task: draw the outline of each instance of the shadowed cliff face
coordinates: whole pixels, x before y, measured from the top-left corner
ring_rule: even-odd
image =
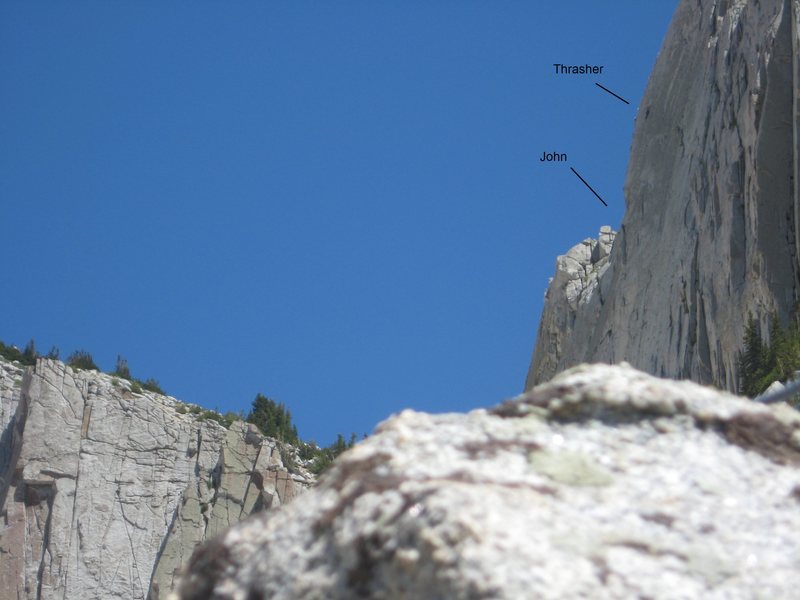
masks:
[[[309,486],[311,479],[288,473],[282,462],[277,444],[240,421],[227,430],[217,423],[178,412],[175,399],[151,393],[133,393],[128,382],[92,371],[74,371],[58,361],[40,359],[35,368],[25,369],[0,358],[0,558],[0,600],[67,598],[94,599],[163,597],[173,587],[175,574],[188,560],[196,546],[258,510],[281,505]]]
[[[584,361],[625,362],[656,375],[692,379],[734,390],[737,382],[736,359],[748,313],[753,313],[765,325],[773,309],[785,320],[797,301],[797,81],[799,0],[684,0],[676,11],[638,113],[625,187],[626,212],[606,269],[596,287],[604,295],[592,294],[572,313],[573,327],[565,329],[548,319],[553,310],[547,304],[563,302],[563,293],[550,286],[526,389],[553,376],[555,372]]]

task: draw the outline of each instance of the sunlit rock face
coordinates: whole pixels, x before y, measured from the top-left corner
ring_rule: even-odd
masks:
[[[276,441],[264,438],[241,421],[226,429],[212,420],[202,420],[173,398],[147,392],[134,394],[128,381],[92,371],[76,371],[57,361],[40,359],[35,368],[26,369],[0,358],[0,468],[0,600],[43,599],[162,598],[173,586],[175,574],[188,560],[196,546],[257,510],[283,505],[309,486],[310,478],[288,473],[282,462]]]
[[[596,313],[603,304],[603,294],[609,292],[600,287],[600,283],[609,283],[603,276],[609,266],[609,257],[616,234],[609,226],[603,226],[596,240],[588,238],[572,248],[565,255],[557,257],[555,275],[549,282],[536,345],[536,350],[530,367],[526,389],[530,388],[540,378],[549,378],[559,369],[565,346],[572,338],[572,333],[578,316],[585,321],[590,312]]]
[[[584,291],[575,309],[557,273],[549,289],[526,388],[548,379],[563,368],[585,361],[618,362],[624,360],[652,374],[691,379],[734,390],[737,382],[737,354],[749,312],[766,325],[772,310],[785,320],[797,301],[798,109],[798,36],[799,0],[683,0],[676,11],[638,112],[625,188],[626,212],[607,265],[594,288],[602,293]]]
[[[800,572],[800,415],[788,406],[768,406],[691,383],[659,379],[626,366],[584,365],[565,372],[525,395],[494,408],[462,414],[432,415],[407,410],[381,424],[373,435],[342,456],[316,487],[280,510],[261,513],[198,549],[176,595],[181,600],[258,598],[348,600],[355,598],[409,599],[569,599],[656,598],[708,599],[797,597]]]

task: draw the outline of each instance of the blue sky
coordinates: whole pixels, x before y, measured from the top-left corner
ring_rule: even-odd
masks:
[[[212,408],[246,411],[258,391],[288,405],[302,437],[328,444],[337,433],[366,433],[389,414],[408,408],[440,413],[488,406],[521,392],[554,257],[607,224],[618,227],[624,210],[622,188],[636,110],[676,4],[674,0],[596,2],[592,0],[562,2],[443,0],[309,2],[14,2],[0,1],[0,217],[3,251],[0,339],[21,346],[34,337],[40,350],[87,348],[104,370],[112,370],[118,353],[126,357],[135,376],[157,378],[168,394]],[[605,65],[600,76],[555,76],[554,63]],[[607,209],[573,176],[572,165],[610,204]],[[543,151],[567,153],[566,163],[540,163]],[[597,81],[632,102],[627,106],[593,85]]]

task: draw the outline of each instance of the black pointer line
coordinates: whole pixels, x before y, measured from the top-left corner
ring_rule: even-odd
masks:
[[[631,104],[629,102],[615,93],[598,83],[594,83],[596,85],[605,91],[622,101],[627,104]]]
[[[575,174],[598,199],[607,207],[608,207],[607,203],[600,196],[580,175],[574,168],[570,167],[571,171]]]

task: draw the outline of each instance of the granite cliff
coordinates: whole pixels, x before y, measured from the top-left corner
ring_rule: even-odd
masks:
[[[624,360],[647,372],[665,377],[688,378],[735,391],[738,377],[737,356],[749,312],[759,319],[765,331],[771,311],[786,321],[798,300],[798,250],[800,193],[798,189],[799,47],[800,0],[682,0],[676,11],[639,108],[625,186],[626,212],[606,263],[597,262],[578,246],[559,260],[556,276],[550,284],[525,389],[530,389],[566,367],[587,361],[618,362]],[[585,278],[580,272],[587,269],[597,272]]]
[[[173,586],[175,575],[188,560],[196,546],[254,512],[286,503],[314,482],[309,475],[290,473],[283,463],[277,441],[264,437],[252,426],[237,421],[228,430],[213,420],[201,420],[176,399],[148,392],[134,393],[128,381],[93,371],[76,371],[55,360],[39,359],[35,367],[28,368],[0,359],[0,594],[0,600],[44,599],[138,599],[163,597]]]

